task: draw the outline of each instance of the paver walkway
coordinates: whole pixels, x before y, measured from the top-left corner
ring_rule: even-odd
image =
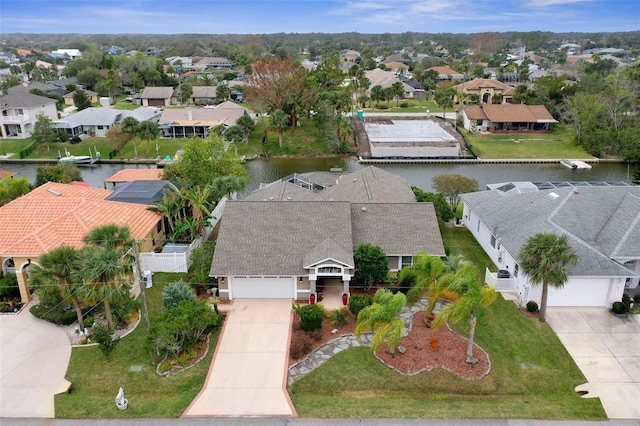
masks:
[[[70,385],[65,376],[71,354],[71,345],[64,330],[48,322],[36,318],[28,311],[33,302],[16,314],[0,314],[0,417],[54,418],[54,395],[67,390]]]
[[[236,299],[231,306],[203,389],[183,414],[184,417],[235,416],[292,416],[296,414],[286,389],[288,354],[292,314],[291,307],[292,301],[287,299]]]
[[[578,388],[589,391],[590,395],[599,397],[608,417],[616,419],[640,419],[640,315],[629,315],[625,317],[617,317],[605,308],[568,308],[552,307],[547,309],[547,320],[588,381],[588,385]]]

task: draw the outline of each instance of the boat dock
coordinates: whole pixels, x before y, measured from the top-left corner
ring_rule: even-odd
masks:
[[[404,163],[411,163],[415,164],[424,163],[444,164],[448,163],[457,164],[561,164],[562,159],[492,159],[470,158],[365,158],[361,156],[358,159],[359,163],[366,164]],[[583,163],[597,163],[601,160],[597,158],[580,159]]]

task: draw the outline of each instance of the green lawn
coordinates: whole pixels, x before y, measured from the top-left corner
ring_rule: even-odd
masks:
[[[89,137],[76,144],[66,143],[51,143],[48,151],[46,143],[39,145],[26,159],[50,159],[55,160],[59,154],[64,155],[65,149],[74,155],[89,155],[89,149],[93,153],[96,148],[101,153],[103,159],[108,159],[108,154],[113,150],[113,146],[106,138],[94,137]],[[160,148],[159,152],[160,158],[169,155],[174,156],[176,152],[182,146],[182,140],[178,139],[158,139],[157,142]],[[136,137],[135,143],[138,150],[138,159],[149,158],[153,159],[157,158],[155,142],[151,141],[149,147],[149,157],[146,156],[147,141]],[[123,158],[132,159],[135,157],[133,143],[129,142],[115,159]]]
[[[155,372],[155,366],[151,364],[151,355],[145,348],[146,328],[143,320],[134,332],[120,340],[115,350],[108,359],[104,357],[97,347],[83,347],[73,348],[71,358],[66,377],[72,384],[72,392],[55,396],[55,412],[57,418],[118,418],[157,417],[174,418],[180,416],[202,388],[220,332],[214,333],[211,337],[208,355],[198,364],[187,371],[171,377],[160,377]],[[146,290],[151,319],[159,314],[161,307],[161,292],[165,285],[181,277],[181,274],[155,273],[154,278],[154,287]],[[114,399],[120,387],[124,388],[125,396],[129,401],[128,409],[121,411],[115,406]],[[131,370],[136,366],[142,366],[142,371],[136,372]]]
[[[480,247],[471,233],[466,227],[450,227],[441,221],[439,221],[439,225],[444,244],[450,254],[454,255],[461,254],[468,260],[474,263],[483,276],[486,268],[488,268],[492,271],[497,271],[496,267],[484,250]],[[462,203],[461,203],[458,210],[461,210]]]
[[[0,140],[0,154],[9,153],[13,153],[15,154],[12,158],[16,159],[17,157],[19,160],[18,153],[25,149],[32,143],[32,139],[9,139],[5,140]]]
[[[338,354],[304,378],[290,387],[290,395],[300,417],[339,418],[407,417],[420,418],[501,418],[605,420],[606,416],[599,399],[582,399],[572,390],[586,380],[548,324],[542,324],[536,319],[523,316],[514,303],[500,298],[488,309],[479,313],[475,341],[489,353],[492,366],[490,374],[483,379],[467,381],[443,370],[435,370],[412,376],[401,375],[388,368],[373,357],[369,348],[354,348]],[[468,231],[460,228],[443,228],[443,239],[453,254],[459,252],[483,267],[487,261]],[[455,327],[460,334],[467,335],[466,323]]]
[[[493,135],[474,133],[470,133],[463,129],[464,135],[478,157],[485,159],[511,159],[534,158],[552,158],[556,159],[567,158],[592,158],[587,152],[573,143],[574,132],[571,128],[563,126],[557,126],[552,133],[544,134],[509,134]]]

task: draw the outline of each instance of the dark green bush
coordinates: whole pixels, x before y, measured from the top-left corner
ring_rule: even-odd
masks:
[[[410,106],[408,102],[401,102],[399,105],[400,108],[408,108]]]
[[[332,311],[328,314],[328,318],[332,326],[336,327],[340,327],[346,324],[348,320],[348,314],[349,312],[347,307],[344,306]]]
[[[115,348],[120,338],[112,339],[113,329],[103,325],[96,325],[93,329],[93,333],[94,341],[98,344],[101,351],[107,358]]]
[[[53,308],[40,304],[30,308],[30,312],[36,317],[53,323],[59,325],[70,325],[77,321],[78,318],[76,314],[75,310],[66,310],[60,307]]]
[[[324,315],[324,312],[321,306],[317,304],[309,305],[303,305],[297,304],[293,306],[294,312],[298,315],[302,329],[305,331],[311,331],[316,330],[321,328]]]
[[[352,295],[349,299],[348,304],[349,310],[353,315],[357,316],[360,311],[364,308],[371,305],[373,302],[373,297],[367,294],[362,294],[360,295]]]
[[[628,307],[626,308],[630,308],[632,301],[632,300],[628,293],[624,293],[622,297],[622,303],[623,303]]]
[[[633,299],[634,303],[639,304],[640,302],[640,293],[638,293],[634,295]]]
[[[8,274],[0,279],[0,297],[10,297],[19,295],[19,289],[18,282],[16,274]]]
[[[627,313],[629,309],[626,304],[621,301],[617,301],[613,303],[612,308],[613,313],[618,314],[625,314]]]
[[[71,144],[76,144],[82,142],[82,140],[79,136],[75,136],[71,138],[70,141]]]
[[[527,301],[526,307],[527,311],[533,313],[538,312],[539,308],[537,302],[533,301],[529,301],[528,303]]]
[[[116,304],[112,304],[112,316],[115,324],[119,324],[123,323],[131,317],[137,308],[138,309],[140,307],[140,303],[138,300],[128,297],[120,302]]]

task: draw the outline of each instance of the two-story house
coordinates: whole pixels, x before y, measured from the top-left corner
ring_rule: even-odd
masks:
[[[30,137],[34,130],[39,115],[42,114],[52,120],[57,120],[58,116],[56,105],[56,100],[46,97],[35,95],[22,91],[17,91],[0,97],[0,108],[1,112],[0,121],[0,131],[3,139],[12,138],[17,138],[24,139]]]

